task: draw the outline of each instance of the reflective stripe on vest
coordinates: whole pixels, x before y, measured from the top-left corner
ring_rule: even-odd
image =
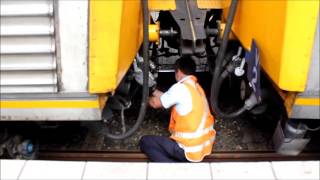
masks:
[[[192,133],[182,132],[173,132],[172,135],[176,137],[189,139],[198,138],[212,131],[214,131],[214,130],[213,126],[211,126],[202,130],[197,130],[197,131]]]
[[[211,144],[215,141],[215,137],[214,135],[211,139],[206,141],[202,144],[194,146],[185,146],[179,143],[178,144],[183,150],[184,148],[185,153],[189,153],[198,152],[202,151],[205,147],[210,145]]]

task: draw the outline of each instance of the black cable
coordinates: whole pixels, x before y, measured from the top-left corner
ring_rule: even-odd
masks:
[[[228,39],[231,29],[236,11],[238,2],[238,0],[232,0],[231,6],[230,7],[224,32],[221,45],[218,53],[214,70],[211,86],[211,96],[210,98],[211,102],[211,106],[218,117],[223,118],[232,118],[238,116],[243,113],[246,109],[245,106],[244,106],[237,110],[231,113],[226,113],[221,110],[219,106],[218,99],[218,97],[221,86],[223,79],[220,77],[222,69],[222,66],[224,58],[228,43]]]
[[[246,110],[245,106],[242,107],[236,111],[226,113],[221,111],[219,107],[218,106],[218,102],[216,106],[214,106],[214,108],[216,113],[217,113],[217,109],[218,110],[220,114],[218,116],[221,118],[231,118],[241,115]],[[226,76],[219,78],[217,84],[216,82],[216,87],[219,87],[216,89],[217,93],[218,94],[219,94],[221,85],[222,85],[222,82],[229,76]]]
[[[316,131],[320,130],[320,126],[319,126],[315,128],[310,128],[309,126],[305,125],[305,128],[309,131]]]
[[[149,74],[149,50],[148,52],[149,46],[149,36],[148,38],[149,27],[148,29],[149,21],[148,0],[141,0],[141,1],[143,8],[143,58],[144,62],[143,77],[143,87],[142,100],[140,109],[137,121],[131,129],[123,134],[119,135],[109,134],[111,133],[105,133],[108,138],[119,140],[124,139],[132,135],[140,126],[144,119],[146,112],[148,102],[149,88],[148,82],[149,78],[148,76]]]

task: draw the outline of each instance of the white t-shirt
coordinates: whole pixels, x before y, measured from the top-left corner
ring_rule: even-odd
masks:
[[[187,76],[185,77],[175,84],[159,98],[161,102],[163,107],[166,108],[166,109],[171,107],[172,106],[176,105],[176,109],[179,115],[185,115],[192,111],[192,99],[191,94],[188,89],[182,82],[189,78],[191,76]]]

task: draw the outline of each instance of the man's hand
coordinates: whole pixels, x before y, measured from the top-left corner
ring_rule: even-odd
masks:
[[[163,92],[156,89],[156,90],[153,91],[152,95],[155,97],[159,97],[160,99],[160,97],[163,93]]]
[[[163,107],[161,102],[160,97],[153,96],[149,98],[149,104],[151,107],[156,109],[157,108],[162,108]]]

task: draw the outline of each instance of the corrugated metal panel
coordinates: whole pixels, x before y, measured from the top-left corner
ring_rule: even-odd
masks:
[[[57,90],[55,86],[47,85],[28,85],[24,86],[21,85],[17,86],[1,86],[0,88],[0,92],[3,93],[40,93],[44,92],[51,93],[55,93]]]
[[[52,15],[53,13],[53,0],[1,0],[1,8],[0,15],[3,16],[27,16],[48,15]]]
[[[46,71],[1,71],[0,75],[1,77],[0,81],[1,85],[15,85],[13,86],[20,85],[55,85],[57,82],[56,74],[54,71],[50,71],[44,70]]]
[[[1,63],[0,70],[3,71],[9,71],[28,70],[52,70],[56,69],[56,60],[54,54],[5,54],[4,55],[0,55]]]
[[[40,35],[50,35],[54,33],[54,23],[53,19],[49,16],[45,17],[36,17],[38,16],[32,17],[12,17],[8,16],[10,17],[1,17],[1,27],[0,31],[1,35],[5,36],[24,35],[35,35],[33,34]]]
[[[54,53],[55,49],[55,43],[54,39],[50,36],[28,36],[2,37],[1,35],[1,48],[0,53],[3,54],[11,54],[32,53]]]
[[[0,88],[2,94],[9,93],[52,93],[57,92],[56,51],[56,46],[55,37],[54,18],[53,14],[54,10],[53,5],[53,0],[1,0],[1,22],[0,34],[1,38],[0,43],[0,56],[1,60],[0,69],[1,73]]]

